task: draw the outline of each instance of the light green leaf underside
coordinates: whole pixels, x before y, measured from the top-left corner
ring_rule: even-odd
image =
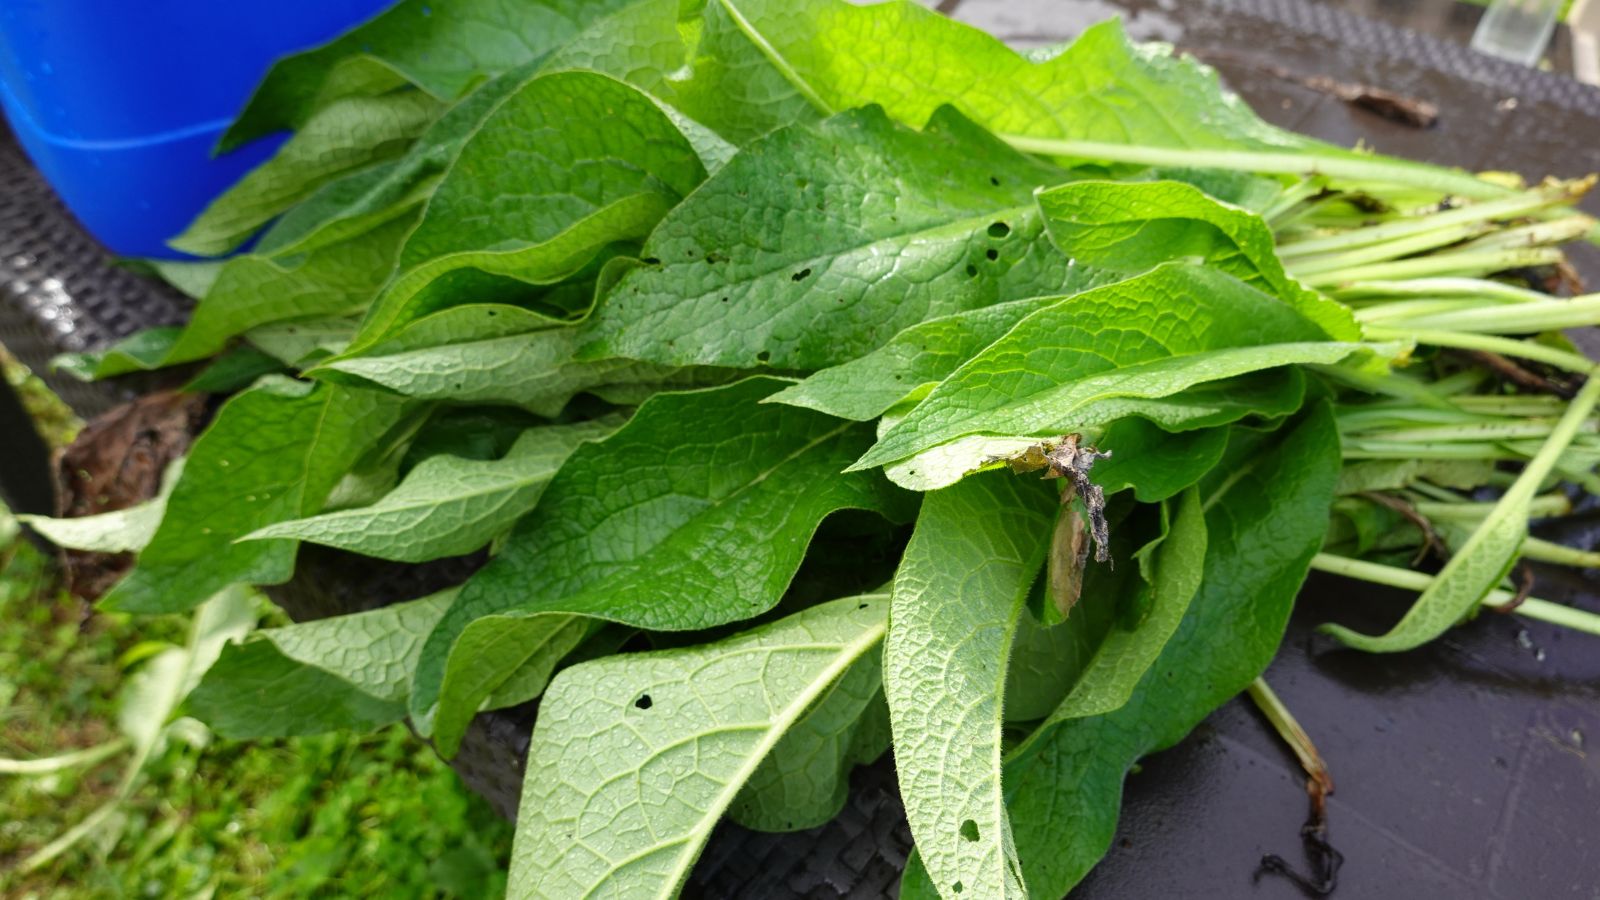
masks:
[[[405,712],[405,699],[423,640],[454,597],[453,590],[381,609],[253,632],[243,643],[229,645],[187,701],[188,710],[225,737],[236,739],[258,739],[378,726],[402,718]]]
[[[158,494],[149,500],[124,509],[73,518],[61,518],[24,514],[16,515],[16,520],[27,525],[56,546],[67,549],[105,553],[137,552],[146,546],[155,533],[165,512],[167,501],[182,472],[184,462],[181,458],[170,463],[163,473]]]
[[[1054,488],[1038,480],[994,472],[927,496],[914,534],[895,577],[890,629],[885,644],[885,686],[895,738],[897,771],[911,831],[936,883],[944,893],[998,898],[1026,896],[1001,792],[1003,701],[1010,650],[1029,591],[1043,563],[1059,499]]]
[[[881,641],[887,602],[873,596],[837,600],[710,645],[597,660],[563,670],[546,693],[532,740],[511,865],[509,897],[670,897],[677,892],[716,824],[765,757],[846,672]]]
[[[569,425],[530,428],[502,459],[476,460],[450,456],[433,456],[414,467],[394,489],[372,505],[335,511],[308,518],[278,523],[251,533],[245,539],[290,538],[335,547],[388,560],[419,562],[476,551],[533,507],[551,478],[574,449],[583,441],[603,438],[618,424],[611,420],[599,420]]]

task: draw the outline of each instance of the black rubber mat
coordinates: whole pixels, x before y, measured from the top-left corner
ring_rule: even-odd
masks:
[[[1600,897],[1600,764],[1600,641],[1513,617],[1489,615],[1416,653],[1376,658],[1338,649],[1312,635],[1312,626],[1328,619],[1375,627],[1403,610],[1406,597],[1366,585],[1312,579],[1268,677],[1317,742],[1338,784],[1330,812],[1332,842],[1346,857],[1338,896],[1429,898]],[[1460,45],[1363,18],[1314,0],[960,0],[940,8],[1024,46],[1060,42],[1091,20],[1122,10],[1135,36],[1169,40],[1211,62],[1268,120],[1333,141],[1454,165],[1568,176],[1600,168],[1600,90],[1475,54]],[[1302,897],[1288,880],[1252,877],[1266,852],[1298,860],[1306,801],[1297,764],[1248,705],[1236,700],[1214,714],[1184,744],[1146,760],[1128,781],[1122,823],[1111,851],[1074,897]],[[76,229],[9,144],[0,145],[0,340],[35,367],[55,351],[97,347],[143,326],[181,320],[187,302],[116,267]],[[685,891],[690,897],[890,897],[911,845],[888,760],[856,772],[847,809],[822,828],[788,835],[757,834],[727,823],[719,828]],[[315,617],[426,592],[429,583],[459,580],[477,561],[455,560],[422,570],[385,567],[328,554],[306,553],[299,580],[274,594],[298,617]],[[534,704],[477,717],[454,764],[464,779],[508,815],[514,814]],[[1433,130],[1407,129],[1308,88],[1296,75],[1364,83],[1436,103],[1442,112]],[[1595,573],[1541,573],[1540,595],[1598,609]],[[71,404],[88,413],[116,400],[118,390],[57,383]],[[1593,513],[1558,536],[1590,547],[1599,533]],[[1574,261],[1591,283],[1600,283],[1600,253],[1580,247]],[[334,587],[325,576],[336,568],[345,574]],[[4,468],[25,465],[7,452]]]

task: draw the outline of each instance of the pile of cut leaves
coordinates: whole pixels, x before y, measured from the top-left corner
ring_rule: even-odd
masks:
[[[161,499],[106,526],[137,529],[138,564],[103,604],[139,614],[186,611],[235,586],[285,583],[305,542],[410,565],[488,550],[488,562],[458,587],[373,611],[262,631],[226,648],[185,706],[226,737],[268,737],[409,720],[448,758],[476,713],[538,700],[510,880],[515,897],[660,896],[677,892],[720,818],[772,832],[816,827],[842,809],[851,768],[892,751],[916,852],[903,879],[905,897],[1060,897],[1109,847],[1125,773],[1257,680],[1278,647],[1298,589],[1312,567],[1420,592],[1412,608],[1384,635],[1325,626],[1337,640],[1372,653],[1414,649],[1491,605],[1600,634],[1600,616],[1517,594],[1508,576],[1520,558],[1592,566],[1595,556],[1529,538],[1529,519],[1562,513],[1578,491],[1598,492],[1600,378],[1560,330],[1600,322],[1600,295],[1573,297],[1559,244],[1588,236],[1596,223],[1572,209],[1590,181],[1527,184],[1334,147],[1266,125],[1194,61],[1130,41],[1109,21],[1067,45],[1024,54],[909,1],[861,7],[839,0],[406,0],[343,38],[276,64],[225,138],[226,148],[287,128],[293,138],[203,213],[173,246],[223,261],[158,265],[199,301],[191,321],[67,363],[90,378],[211,359],[192,387],[231,393]]]

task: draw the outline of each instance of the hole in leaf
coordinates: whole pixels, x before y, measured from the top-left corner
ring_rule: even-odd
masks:
[[[987,227],[987,233],[990,237],[998,239],[1007,237],[1010,232],[1009,226],[1003,222],[996,222]]]
[[[960,828],[960,834],[963,839],[970,842],[975,842],[979,840],[979,829],[974,819],[969,819],[964,821]]]
[[[765,364],[771,359],[771,352],[763,350],[757,354],[756,358],[758,362]]]
[[[997,260],[999,255],[996,249],[990,248],[992,249],[987,250],[985,256],[991,261]]]
[[[644,694],[637,699],[634,704],[638,709],[647,710],[651,708],[653,704],[652,698],[648,694]]]
[[[959,894],[963,892],[964,886],[959,880],[952,885],[952,889],[953,893]]]
[[[865,602],[858,604],[858,610],[864,610],[868,608],[869,604]]]
[[[725,296],[721,298],[721,302],[725,303],[729,302],[729,298]]]
[[[968,264],[966,267],[966,274],[970,277],[976,277],[978,274],[978,268],[972,264]]]
[[[487,315],[490,319],[498,316],[498,312],[494,310],[487,311]]]
[[[798,272],[794,273],[791,277],[791,280],[795,282],[799,282],[810,276],[812,270],[808,267]]]
[[[659,266],[661,263],[661,259],[654,257],[649,257],[641,260],[644,264],[652,266]]]
[[[996,176],[990,176],[989,180],[992,186],[1000,186],[1000,179]]]

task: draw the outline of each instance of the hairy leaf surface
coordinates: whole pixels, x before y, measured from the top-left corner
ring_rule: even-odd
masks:
[[[876,596],[836,600],[709,645],[602,659],[567,668],[557,676],[543,700],[533,736],[513,852],[508,897],[666,897],[676,893],[716,824],[766,757],[821,698],[882,640],[887,603]]]
[[[945,892],[997,898],[1026,896],[1001,790],[1003,703],[1011,648],[1030,590],[1044,560],[1059,498],[1050,484],[995,472],[928,495],[894,582],[890,629],[885,642],[885,686],[896,743],[896,767],[912,833],[932,876]]]
[[[423,640],[455,596],[453,590],[376,610],[252,632],[242,643],[229,644],[186,701],[189,711],[229,739],[273,738],[346,729],[365,729],[397,721],[405,715],[405,699]]]

